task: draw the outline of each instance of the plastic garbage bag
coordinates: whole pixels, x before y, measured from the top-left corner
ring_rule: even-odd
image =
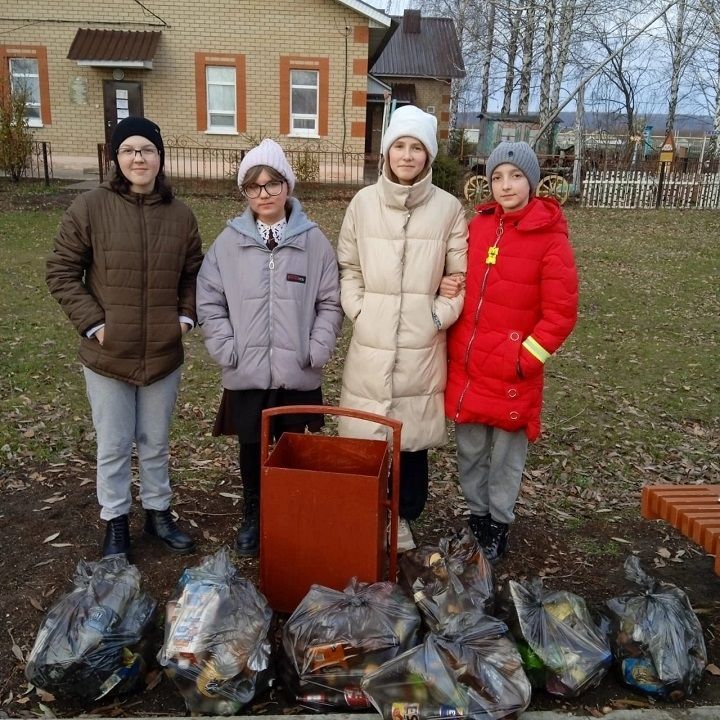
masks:
[[[445,717],[467,717],[470,701],[467,688],[458,682],[452,670],[443,657],[437,644],[432,641],[432,635],[428,635],[424,643],[401,654],[394,659],[385,663],[362,680],[361,688],[384,720],[432,720]]]
[[[164,643],[158,655],[158,660],[179,689],[190,713],[232,715],[251,700],[259,690],[264,689],[271,678],[269,633],[272,612],[266,600],[250,582],[240,576],[230,559],[230,550],[222,547],[218,552],[203,559],[199,565],[184,571],[167,606]]]
[[[692,694],[701,679],[707,660],[707,655],[701,626],[685,592],[677,586],[654,579],[642,570],[639,559],[635,556],[629,556],[623,565],[627,579],[639,585],[639,589],[610,600],[606,603],[611,618],[610,637],[613,653],[617,661],[621,681],[630,687],[648,695],[671,701],[679,701]]]
[[[433,631],[441,631],[444,624],[453,616],[480,609],[491,615],[494,608],[494,595],[492,569],[469,528],[465,526],[451,535],[441,539],[437,546],[425,545],[403,553],[399,562],[399,583],[414,599],[427,626]]]
[[[56,602],[45,616],[28,659],[25,671],[27,679],[34,685],[61,697],[90,701],[130,692],[139,688],[146,672],[145,641],[150,631],[156,602],[140,588],[140,572],[122,556],[111,556],[96,562],[79,561],[73,579],[74,589]]]
[[[282,632],[283,663],[286,685],[298,702],[315,706],[354,708],[368,708],[369,702],[359,687],[362,677],[419,642],[420,617],[415,605],[397,585],[391,582],[363,583],[354,578],[342,592],[314,584],[286,623]]]
[[[475,719],[486,718],[494,720],[519,716],[530,703],[532,688],[523,668],[522,660],[505,624],[499,620],[476,611],[453,617],[445,626],[442,634],[433,636],[441,655],[452,669],[457,681],[468,689],[468,714]]]
[[[509,625],[518,642],[518,650],[526,663],[526,669],[534,687],[543,686],[551,694],[566,697],[574,697],[599,684],[611,665],[612,655],[608,642],[591,616],[583,599],[569,591],[544,591],[541,580],[537,578],[525,584],[515,581],[509,581],[509,591],[514,616],[509,619]]]

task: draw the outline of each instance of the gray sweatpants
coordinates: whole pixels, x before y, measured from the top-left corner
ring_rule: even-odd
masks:
[[[98,374],[84,367],[87,392],[97,439],[97,494],[103,521],[129,513],[131,503],[131,461],[133,442],[137,446],[140,474],[140,498],[143,508],[153,510],[166,510],[170,505],[172,494],[168,472],[169,454],[169,428],[177,397],[181,373],[180,367],[168,376],[149,385],[140,387]]]
[[[528,449],[528,440],[524,430],[510,432],[480,424],[456,424],[455,428],[460,482],[465,499],[472,514],[482,516],[490,514],[496,522],[511,524],[515,518],[513,509],[519,493]]]

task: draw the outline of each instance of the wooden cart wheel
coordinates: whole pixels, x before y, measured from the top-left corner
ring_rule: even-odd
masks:
[[[561,175],[548,175],[541,180],[536,189],[536,195],[543,197],[555,197],[562,206],[567,200],[569,196],[569,184]]]
[[[464,196],[468,202],[475,203],[479,203],[489,199],[491,195],[490,187],[486,178],[481,175],[473,175],[466,181],[464,188]]]

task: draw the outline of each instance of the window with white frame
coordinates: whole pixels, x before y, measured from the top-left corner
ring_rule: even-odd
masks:
[[[319,70],[290,70],[291,93],[290,124],[290,135],[318,136],[319,92]]]
[[[206,66],[208,130],[219,132],[235,132],[237,127],[236,122],[236,68],[229,66]]]
[[[9,70],[12,93],[24,92],[26,96],[26,107],[25,116],[30,126],[42,126],[41,113],[40,84],[38,60],[34,58],[11,57],[9,61]]]
[[[516,128],[513,126],[503,126],[501,130],[501,141],[514,142],[516,139]]]

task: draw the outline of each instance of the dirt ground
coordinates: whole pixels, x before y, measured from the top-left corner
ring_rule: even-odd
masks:
[[[92,465],[84,462],[72,476],[65,466],[54,473],[54,467],[25,468],[24,479],[0,469],[0,575],[4,583],[0,597],[0,611],[5,629],[0,640],[0,717],[68,717],[86,713],[103,716],[186,715],[184,703],[171,681],[156,672],[150,674],[154,686],[111,705],[82,707],[29,692],[23,668],[44,612],[68,589],[78,558],[98,559],[103,530],[95,499]],[[520,515],[512,533],[510,554],[496,567],[498,584],[543,573],[547,588],[571,590],[586,598],[592,608],[629,588],[622,571],[623,556],[578,552],[566,528],[553,523],[548,515]],[[720,679],[715,673],[720,660],[720,579],[714,574],[712,560],[663,523],[644,521],[637,516],[622,527],[627,550],[638,553],[647,571],[686,589],[703,626],[710,664],[699,689],[683,706],[720,704]],[[236,480],[213,489],[177,488],[175,505],[184,527],[194,533],[200,547],[193,557],[178,557],[167,553],[142,536],[142,514],[137,505],[131,520],[135,560],[142,573],[144,587],[159,601],[160,614],[183,569],[225,544],[231,544],[240,518],[240,503],[219,493],[240,494]],[[598,688],[572,701],[562,701],[543,693],[535,693],[530,709],[570,709],[597,717],[610,708],[634,708],[651,706],[649,698],[634,694],[608,676]],[[458,526],[456,488],[448,482],[431,486],[430,508],[416,529],[419,541],[433,543],[452,526]],[[287,698],[278,684],[246,707],[245,714],[286,714],[310,712]],[[585,543],[607,543],[609,530],[605,521],[588,519],[582,530]],[[257,581],[257,560],[237,560],[244,576]],[[654,568],[658,547],[677,562],[660,560]],[[61,534],[52,541],[46,540],[56,533]]]

